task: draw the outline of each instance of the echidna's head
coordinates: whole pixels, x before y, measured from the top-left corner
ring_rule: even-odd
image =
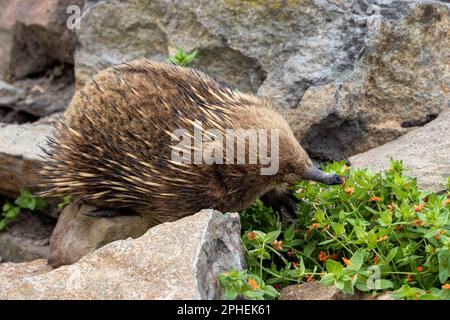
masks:
[[[343,184],[343,178],[336,174],[329,174],[315,167],[313,163],[304,149],[300,145],[293,136],[289,139],[284,141],[288,143],[280,150],[280,154],[282,154],[280,164],[280,170],[279,174],[282,182],[290,184],[294,183],[300,180],[310,180],[324,183],[330,185]]]

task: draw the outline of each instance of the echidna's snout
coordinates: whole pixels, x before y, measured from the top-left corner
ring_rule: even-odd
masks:
[[[311,180],[324,183],[330,185],[335,185],[342,184],[344,180],[343,179],[342,177],[336,174],[329,174],[313,166],[310,166],[304,173],[302,178],[306,180]]]

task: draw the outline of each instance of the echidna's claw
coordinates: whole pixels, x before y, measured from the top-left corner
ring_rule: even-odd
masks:
[[[279,212],[277,213],[283,214],[282,209],[283,207],[291,219],[295,219],[297,214],[297,204],[302,201],[296,197],[291,190],[284,188],[278,187],[271,190],[262,196],[261,199],[265,206],[272,208],[274,212]]]

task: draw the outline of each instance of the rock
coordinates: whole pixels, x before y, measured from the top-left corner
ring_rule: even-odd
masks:
[[[41,258],[47,259],[49,255],[49,242],[50,236],[54,227],[55,221],[47,216],[37,212],[29,212],[25,210],[22,210],[17,219],[9,224],[7,229],[1,232],[0,233],[0,262],[18,262],[29,261]]]
[[[414,129],[410,126],[422,125],[436,117],[439,113],[450,108],[450,90],[447,77],[448,59],[444,57],[450,56],[450,5],[441,3],[424,3],[413,1],[400,7],[398,1],[389,1],[388,7],[395,6],[377,17],[378,22],[368,26],[367,39],[358,58],[355,62],[352,73],[341,77],[330,83],[310,86],[306,91],[297,108],[292,110],[281,110],[292,126],[296,136],[312,157],[325,160],[346,158],[386,143]],[[402,16],[392,20],[387,13],[392,14],[396,6]]]
[[[22,188],[32,189],[31,187],[38,182],[38,176],[35,169],[40,159],[42,152],[38,146],[44,146],[46,137],[52,135],[53,127],[49,125],[40,125],[26,124],[20,125],[0,123],[0,192],[13,198],[19,195],[19,190]]]
[[[179,46],[187,50],[198,48],[198,57],[192,66],[228,82],[244,91],[252,91],[268,97],[275,102],[290,123],[296,135],[313,158],[324,160],[346,158],[392,140],[411,130],[410,124],[423,124],[450,107],[448,80],[448,58],[450,53],[449,22],[450,5],[442,2],[420,0],[404,2],[399,0],[381,1],[322,1],[317,0],[301,1],[243,2],[235,0],[219,1],[196,0],[174,1],[155,0],[150,3],[145,0],[121,1],[114,0],[106,2],[91,2],[81,21],[82,28],[77,31],[79,42],[75,57],[77,86],[81,86],[98,70],[121,62],[144,57],[154,60],[163,60]]]
[[[72,98],[75,89],[73,67],[69,65],[64,65],[64,68],[56,67],[49,69],[47,73],[43,76],[17,80],[13,83],[23,91],[21,99],[7,106],[18,113],[27,114],[37,118],[46,116],[56,112],[61,112],[65,110]]]
[[[43,260],[20,264],[6,263],[0,265],[0,276],[3,280],[0,284],[0,299],[217,299],[222,297],[222,290],[216,277],[220,273],[228,270],[233,267],[239,270],[245,268],[244,254],[240,236],[240,226],[238,213],[224,214],[211,210],[204,210],[199,213],[174,222],[161,224],[149,230],[141,238],[115,241],[82,258],[79,262],[50,271]]]
[[[361,154],[354,156],[349,159],[352,165],[356,167],[368,167],[378,170],[384,170],[389,168],[390,159],[403,160],[405,167],[410,175],[417,177],[419,186],[424,190],[435,191],[440,191],[446,189],[447,178],[450,174],[450,111],[445,111],[436,119],[421,128],[416,129],[393,141]]]
[[[85,0],[0,0],[0,41],[0,77],[6,79],[21,78],[31,74],[35,74],[43,71],[48,67],[58,62],[73,63],[73,54],[75,47],[75,33],[67,27],[66,23],[70,16],[66,11],[69,5],[76,5],[82,8]]]
[[[297,285],[293,285],[283,288],[280,294],[279,300],[359,300],[359,295],[343,294],[341,290],[334,286],[325,286],[321,284],[317,281]]]
[[[325,286],[316,281],[297,285],[293,285],[283,288],[280,294],[279,300],[396,300],[391,295],[392,292],[386,291],[374,296],[360,292],[353,294],[345,294],[335,286]]]
[[[13,104],[19,100],[21,94],[23,94],[23,90],[20,89],[12,85],[0,80],[0,107],[8,106],[12,104]]]
[[[148,229],[158,224],[152,220],[150,215],[148,218],[134,215],[109,218],[95,218],[87,216],[83,213],[97,209],[88,205],[84,205],[74,202],[65,207],[61,213],[50,240],[50,249],[49,264],[53,267],[58,267],[62,265],[72,264],[88,253],[116,240],[130,238],[128,237],[136,238],[143,235]]]

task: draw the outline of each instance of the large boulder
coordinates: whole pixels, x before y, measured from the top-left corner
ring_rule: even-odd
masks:
[[[44,71],[47,67],[59,62],[73,63],[73,54],[75,47],[75,33],[67,27],[66,21],[71,17],[67,12],[67,8],[71,5],[76,5],[82,8],[85,0],[0,0],[0,78],[10,79],[19,78]]]
[[[450,107],[448,80],[448,60],[450,53],[449,22],[450,4],[436,1],[365,0],[339,1],[262,1],[258,2],[193,0],[179,1],[114,0],[106,2],[90,2],[81,21],[81,28],[77,31],[79,42],[75,57],[77,85],[81,87],[96,71],[114,64],[143,57],[162,61],[179,46],[188,50],[198,47],[198,57],[192,66],[231,83],[245,91],[252,91],[273,100],[290,123],[296,136],[315,159],[346,158],[387,142],[436,117],[441,111]]]
[[[149,230],[140,238],[115,241],[82,258],[79,262],[50,271],[49,267],[43,259],[28,263],[16,264],[10,263],[0,264],[0,299],[217,299],[222,297],[222,290],[216,276],[232,268],[240,270],[245,268],[244,253],[240,237],[240,223],[237,213],[224,214],[211,210],[204,210],[197,214],[171,223],[161,224]]]
[[[297,108],[293,110],[286,110],[285,115],[294,122],[293,128],[297,137],[313,157],[326,160],[336,158],[341,159],[374,148],[434,119],[439,113],[450,108],[450,92],[448,76],[448,69],[450,53],[450,5],[441,3],[400,2],[388,1],[394,7],[380,11],[366,19],[368,31],[367,39],[353,68],[352,73],[326,84],[313,84],[305,93]],[[394,13],[399,16],[393,19],[389,17]]]
[[[379,147],[351,157],[350,161],[353,166],[362,168],[369,167],[378,170],[385,170],[389,168],[390,163],[390,159],[402,160],[410,175],[417,177],[419,186],[424,190],[435,191],[440,191],[446,189],[447,179],[450,175],[450,110],[442,113],[439,117],[423,127],[410,132],[395,140]]]

